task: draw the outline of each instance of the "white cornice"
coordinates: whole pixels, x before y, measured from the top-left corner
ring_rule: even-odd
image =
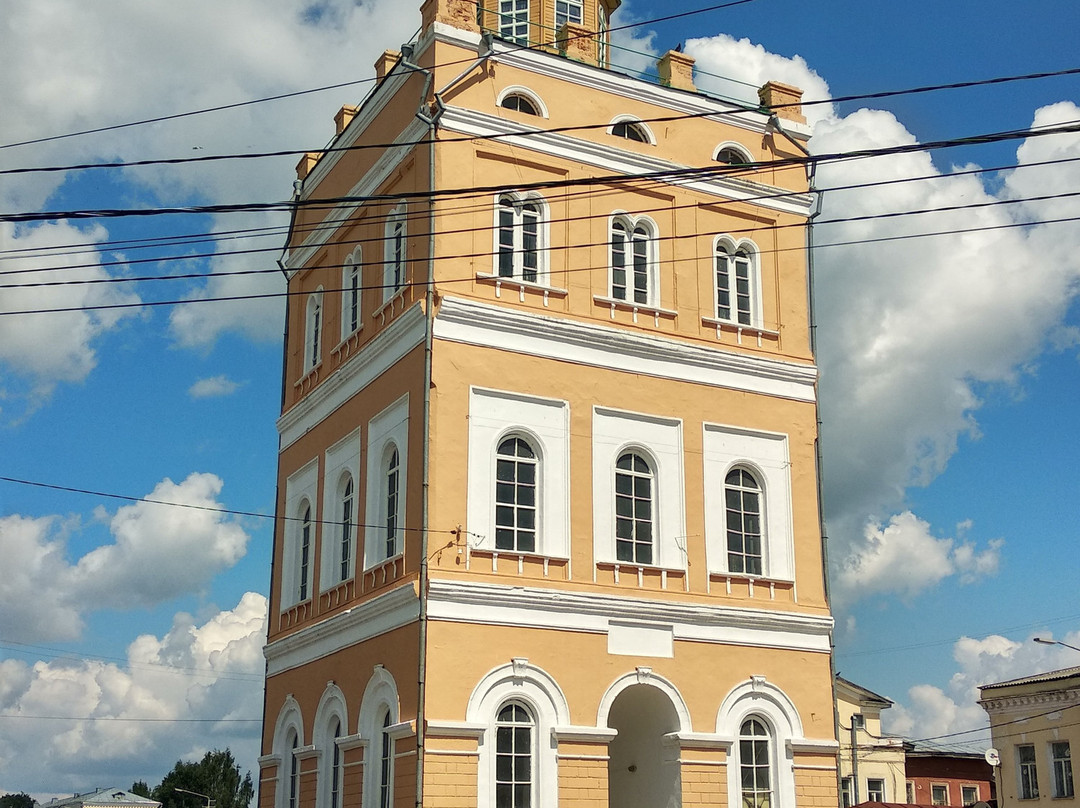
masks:
[[[420,304],[414,304],[340,367],[303,399],[279,418],[277,423],[280,439],[280,450],[285,449],[369,384],[424,340],[425,318]]]
[[[429,586],[428,615],[435,620],[606,634],[611,623],[632,614],[636,623],[670,626],[676,641],[691,641],[789,649],[827,653],[833,621],[831,617],[760,609],[725,607],[696,603],[674,602],[536,587],[514,586],[433,579]]]
[[[546,155],[593,166],[613,174],[639,174],[686,170],[688,166],[609,145],[558,133],[551,133],[481,112],[448,105],[440,121],[442,129],[473,137],[496,137],[497,141]],[[671,184],[729,201],[742,201],[771,210],[801,216],[809,215],[813,202],[812,195],[731,177],[705,179],[678,176],[665,180]]]
[[[815,401],[815,366],[740,354],[735,352],[699,346],[664,337],[640,334],[628,330],[531,313],[505,307],[445,296],[435,318],[434,333],[436,339],[489,347],[596,367],[770,395],[806,402]]]
[[[272,676],[300,666],[366,640],[416,621],[419,616],[419,600],[412,585],[403,585],[268,645],[263,649],[267,663],[267,677]]]
[[[1059,690],[1046,690],[1034,693],[1006,695],[980,699],[978,703],[990,714],[999,713],[1023,713],[1039,707],[1043,712],[1047,706],[1057,706],[1063,709],[1070,706],[1080,704],[1080,688],[1064,688]]]

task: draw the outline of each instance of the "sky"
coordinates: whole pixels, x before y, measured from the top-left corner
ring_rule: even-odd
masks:
[[[50,795],[160,780],[176,761],[227,746],[256,773],[281,376],[282,298],[213,302],[204,299],[280,292],[281,214],[241,213],[11,222],[3,216],[46,211],[268,202],[289,197],[296,157],[0,175],[0,476],[94,494],[0,480],[0,790]],[[977,685],[1080,663],[1080,652],[1033,643],[1036,635],[1080,645],[1078,524],[1080,420],[1080,223],[1080,200],[1080,132],[820,165],[815,184],[826,191],[814,235],[824,483],[839,673],[896,702],[884,715],[888,732],[978,745],[986,714],[975,704]],[[315,148],[328,142],[338,107],[359,102],[370,88],[376,56],[413,37],[420,14],[405,0],[187,0],[183,4],[135,0],[0,2],[0,170]],[[1076,68],[1080,7],[1074,0],[1036,0],[1018,7],[1000,0],[886,2],[758,0],[661,22],[657,18],[716,4],[626,0],[611,24],[643,23],[616,33],[615,63],[634,73],[677,44],[696,60],[699,89],[739,98],[771,78],[804,88],[815,154],[918,143],[1080,122],[1080,77],[1074,75],[836,103],[831,98]],[[72,137],[57,136],[345,83],[337,89]],[[117,280],[150,276],[166,280],[31,286],[45,280]],[[217,239],[162,246],[162,239],[213,233]],[[145,499],[185,503],[196,508],[162,507]],[[17,316],[11,311],[69,309]]]

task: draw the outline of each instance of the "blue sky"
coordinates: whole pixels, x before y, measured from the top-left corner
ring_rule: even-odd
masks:
[[[826,492],[837,621],[837,668],[847,677],[897,701],[886,725],[917,739],[984,725],[973,685],[1080,662],[1080,654],[1031,643],[1037,633],[1080,644],[1076,502],[1080,499],[1076,405],[1080,392],[1080,225],[1068,222],[820,250],[817,256]],[[159,780],[176,759],[228,744],[254,769],[258,730],[260,677],[271,532],[269,519],[159,507],[0,481],[0,789],[44,794]],[[283,303],[273,300],[0,318],[0,476],[136,497],[164,496],[192,504],[269,515],[273,505]],[[0,29],[6,68],[0,79],[0,145],[370,77],[377,54],[410,38],[419,13],[402,2],[239,0],[228,3],[40,0],[10,8]],[[820,98],[1074,68],[1080,8],[1071,0],[981,3],[755,2],[622,33],[623,61],[634,68],[681,42],[703,71],[755,85],[774,77]],[[926,217],[819,226],[819,243],[1080,216],[1076,198],[1025,203],[1032,196],[1080,191],[1080,161],[982,175],[950,176],[957,166],[1011,166],[1080,156],[1080,135],[1072,134],[822,168],[822,187],[940,173],[940,179],[827,195],[823,218],[1005,200],[1018,204]],[[333,92],[0,151],[0,168],[302,148],[325,144],[338,106],[362,99],[368,84]],[[1080,120],[1080,78],[1073,76],[812,108],[818,152],[965,136]],[[8,176],[0,180],[0,212],[279,200],[289,195],[294,158],[179,167]],[[285,224],[280,217],[235,213],[0,227],[0,269],[40,269],[22,279],[45,279],[51,267],[175,253],[93,247],[108,241]],[[154,283],[0,290],[0,310],[247,294],[282,288],[273,273]],[[274,268],[272,252],[156,264],[102,265],[63,272],[85,278]],[[616,25],[707,6],[634,0],[617,12]],[[3,251],[90,244],[79,259]],[[224,242],[224,249],[281,246],[277,237]],[[698,85],[719,92],[738,86],[699,75]],[[225,716],[238,721],[169,723]]]

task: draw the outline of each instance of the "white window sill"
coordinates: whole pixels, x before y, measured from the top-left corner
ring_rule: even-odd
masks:
[[[392,314],[395,304],[401,302],[403,311],[404,307],[404,299],[405,291],[409,288],[408,285],[404,285],[395,291],[393,295],[383,302],[381,306],[374,311],[373,316],[380,318],[381,324],[385,324],[385,316],[388,312]]]
[[[777,588],[792,590],[794,586],[794,581],[789,579],[771,578],[766,576],[720,570],[709,570],[709,592],[714,582],[724,582],[726,589],[726,594],[732,594],[732,582],[747,582],[750,597],[754,596],[755,587],[768,588],[770,599],[775,599]]]
[[[639,313],[651,316],[654,321],[654,326],[659,326],[660,318],[673,319],[678,315],[676,311],[648,304],[637,303],[632,301],[622,300],[610,297],[596,295],[593,299],[596,304],[609,308],[611,320],[615,320],[615,312],[619,310],[632,311],[634,324],[638,322]]]
[[[597,582],[597,570],[611,570],[615,584],[620,584],[623,573],[636,576],[638,588],[643,588],[646,576],[652,577],[659,575],[662,589],[668,589],[668,578],[673,577],[682,579],[684,591],[689,591],[689,577],[686,569],[680,568],[670,568],[657,565],[637,563],[633,562],[604,559],[597,561],[594,570],[594,582]]]
[[[476,277],[477,281],[495,286],[495,298],[502,298],[502,290],[504,286],[517,290],[519,302],[525,302],[527,292],[543,295],[543,303],[547,307],[550,295],[561,298],[568,296],[568,290],[551,286],[537,281],[528,281],[512,276],[505,276],[489,273],[477,272]]]
[[[466,544],[465,570],[470,570],[474,556],[491,558],[491,572],[499,572],[498,563],[500,556],[517,560],[517,571],[519,575],[524,574],[524,567],[526,562],[541,563],[543,567],[543,573],[546,578],[549,574],[550,563],[569,566],[569,557],[546,554],[538,552],[523,552],[519,551],[488,548],[475,548]]]
[[[357,349],[363,329],[363,325],[361,324],[353,332],[343,337],[339,344],[334,347],[331,352],[332,356],[341,359],[347,358],[350,355]]]
[[[298,381],[294,383],[294,388],[305,392],[311,389],[318,380],[322,364],[321,358],[320,361],[306,371],[306,372]]]
[[[762,328],[757,326],[741,324],[736,322],[707,317],[702,317],[702,324],[715,328],[717,340],[722,340],[724,332],[734,333],[736,344],[742,345],[744,334],[756,339],[757,347],[762,347],[764,339],[779,340],[779,332]]]

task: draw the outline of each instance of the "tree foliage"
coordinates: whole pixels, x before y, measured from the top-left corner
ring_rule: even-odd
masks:
[[[132,793],[143,797],[152,799],[152,791],[148,784],[144,781],[140,780],[133,783],[129,791]]]
[[[13,793],[0,796],[0,808],[33,808],[34,804],[34,799],[24,792]]]
[[[207,808],[206,800],[184,791],[205,795],[212,800],[211,808],[248,808],[254,796],[254,789],[250,772],[241,777],[240,768],[229,749],[208,751],[200,762],[178,761],[159,786],[152,790],[152,798],[162,803],[163,808]]]

